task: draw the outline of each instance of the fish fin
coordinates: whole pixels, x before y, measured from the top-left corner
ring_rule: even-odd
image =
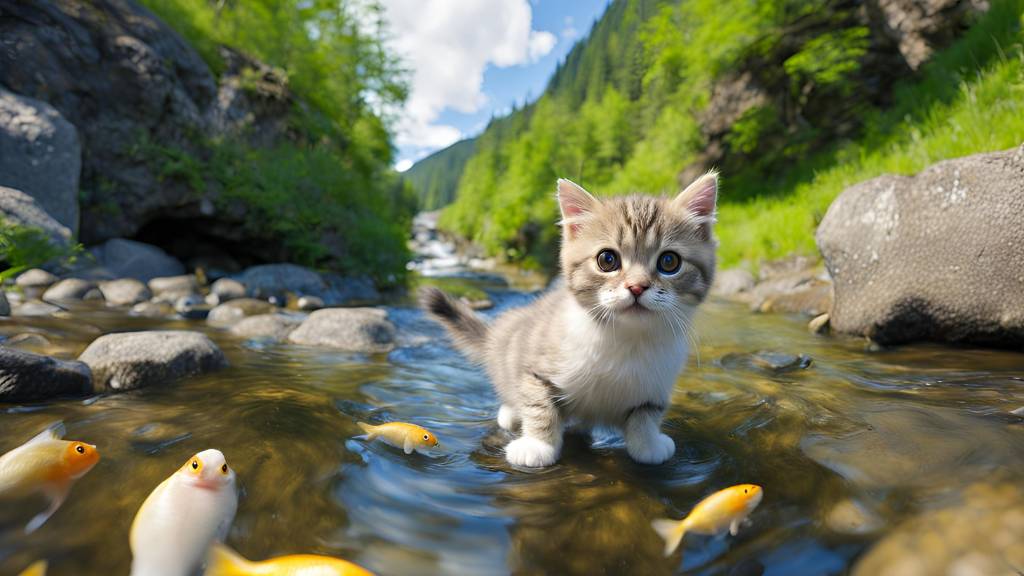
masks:
[[[664,555],[667,557],[671,555],[679,545],[686,531],[686,522],[668,519],[657,519],[651,522],[652,527],[665,541]]]
[[[407,434],[404,440],[403,451],[404,449],[405,454],[412,454],[415,448],[415,446],[412,440],[412,434]]]
[[[28,441],[26,444],[32,444],[47,441],[62,439],[66,432],[65,426],[61,420],[51,425]]]
[[[356,422],[357,426],[365,432],[368,441],[372,441],[378,437],[375,426],[362,422]]]
[[[737,536],[740,526],[740,520],[734,520],[730,523],[729,532],[731,536]]]
[[[207,566],[203,576],[240,576],[251,573],[250,567],[251,563],[236,552],[221,543],[217,542],[210,547],[207,558]]]
[[[58,510],[65,500],[70,490],[70,484],[62,484],[46,489],[45,493],[50,500],[50,504],[47,509],[33,517],[25,527],[25,534],[30,534],[38,529]]]
[[[48,568],[48,562],[45,560],[39,560],[29,566],[18,575],[21,576],[45,576]]]

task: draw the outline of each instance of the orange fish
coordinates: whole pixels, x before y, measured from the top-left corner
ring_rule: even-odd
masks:
[[[255,562],[247,560],[222,544],[215,544],[210,550],[205,576],[373,576],[373,574],[359,566],[340,559],[324,556],[302,554],[283,556],[259,562]]]
[[[40,527],[57,511],[68,495],[74,482],[92,469],[101,458],[95,446],[77,441],[66,441],[61,439],[65,431],[63,424],[59,423],[38,434],[27,442],[0,457],[0,499],[14,499],[37,493],[43,493],[50,501],[49,507],[31,520],[25,528],[26,533],[31,533]]]
[[[415,449],[434,447],[438,446],[438,440],[434,435],[422,427],[412,424],[400,422],[392,422],[375,426],[361,422],[356,423],[367,435],[367,440],[371,441],[379,437],[387,444],[403,449],[406,454],[411,454]]]
[[[753,484],[741,484],[715,492],[697,504],[688,516],[680,521],[665,519],[654,520],[651,527],[666,541],[665,556],[670,556],[679,545],[684,535],[688,532],[707,535],[714,535],[728,529],[731,535],[736,536],[740,524],[758,505],[762,500],[763,492],[761,487]]]

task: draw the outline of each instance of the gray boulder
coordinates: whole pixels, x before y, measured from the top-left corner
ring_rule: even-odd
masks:
[[[135,304],[132,308],[130,313],[135,316],[154,318],[167,317],[175,313],[174,307],[170,304],[165,302],[157,302],[147,301]]]
[[[295,328],[302,323],[303,318],[284,314],[263,314],[244,318],[229,330],[234,335],[245,338],[262,339],[274,341],[284,341]]]
[[[57,276],[43,269],[34,268],[20,274],[15,280],[15,284],[22,288],[45,288],[55,283],[59,280]]]
[[[387,318],[387,314],[384,310],[372,308],[333,308],[314,311],[289,337],[290,342],[306,345],[328,347],[346,351],[375,353],[388,352],[394,347],[395,327]]]
[[[108,279],[119,278],[133,278],[142,282],[148,282],[155,278],[184,275],[185,271],[184,264],[158,247],[127,239],[115,238],[89,250],[99,267],[88,271],[91,276]]]
[[[180,276],[162,277],[157,277],[149,280],[147,284],[150,290],[156,297],[167,293],[173,294],[179,297],[195,293],[198,291],[198,284],[194,275],[178,275]]]
[[[211,310],[201,295],[197,294],[192,294],[180,297],[174,302],[174,310],[182,317],[186,319],[205,319]]]
[[[130,306],[148,300],[151,296],[149,289],[141,281],[131,278],[122,279],[103,282],[99,283],[99,288],[103,296],[107,303],[116,306]]]
[[[1024,146],[1006,151],[970,156],[938,163],[914,176],[887,175],[849,187],[832,203],[817,232],[817,241],[834,283],[834,305],[830,315],[831,328],[839,332],[861,334],[883,344],[927,340],[1019,347],[1024,343]]]
[[[752,274],[748,271],[743,269],[736,268],[716,272],[711,290],[712,294],[720,296],[735,296],[749,291],[755,286],[755,280]]]
[[[0,316],[9,316],[11,312],[11,307],[9,302],[4,291],[0,288]]]
[[[0,346],[0,402],[30,402],[46,400],[56,397],[86,395],[92,391],[92,381],[89,367],[82,362],[57,360],[50,357]]]
[[[93,290],[98,287],[93,281],[77,278],[68,278],[59,281],[48,288],[43,294],[43,300],[52,301],[73,301],[82,300]]]
[[[0,186],[0,215],[6,223],[32,228],[37,228],[43,232],[54,246],[61,248],[69,247],[72,234],[70,229],[59,222],[46,212],[36,200],[24,192],[11,188]]]
[[[347,277],[334,274],[325,274],[324,279],[328,286],[327,293],[319,295],[328,306],[337,306],[349,304],[368,304],[380,301],[381,296],[374,283],[368,276],[353,276]]]
[[[296,306],[299,310],[308,311],[312,311],[320,309],[324,307],[324,302],[321,298],[314,296],[302,296],[297,299]]]
[[[265,301],[248,298],[241,298],[224,303],[217,306],[210,311],[207,317],[207,322],[213,325],[221,327],[227,327],[233,325],[246,317],[251,316],[270,313],[276,308],[273,305]]]
[[[148,331],[146,332],[118,333],[105,335],[92,342],[81,355],[79,359],[91,368],[96,387],[120,391],[156,385],[226,367],[227,361],[222,351],[204,334],[187,331]]]
[[[211,294],[216,295],[218,303],[223,303],[231,300],[246,297],[246,289],[245,285],[238,281],[230,278],[221,278],[214,282],[210,287]]]
[[[53,107],[42,101],[14,94],[0,86],[0,185],[20,190],[33,198],[42,209],[73,234],[77,234],[79,217],[78,188],[81,159],[81,150],[76,129]]]
[[[266,298],[270,296],[279,296],[289,292],[299,294],[321,295],[329,288],[323,278],[316,272],[307,268],[293,264],[281,263],[254,266],[247,269],[235,279],[245,285],[248,295],[255,298]]]

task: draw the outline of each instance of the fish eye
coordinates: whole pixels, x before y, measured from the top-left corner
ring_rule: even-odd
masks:
[[[196,460],[192,460],[191,465],[192,469],[194,470],[198,470],[199,466],[198,461]]]
[[[80,454],[84,454],[85,452],[85,450],[83,446],[81,445],[79,445],[75,447],[76,452],[77,452]]]
[[[671,275],[676,273],[679,269],[681,265],[681,258],[677,253],[670,251],[666,251],[659,255],[657,263],[657,270],[664,275]]]
[[[748,493],[748,489],[746,488],[744,488],[744,494],[747,494]]]
[[[604,272],[612,272],[618,270],[620,266],[620,262],[619,255],[613,250],[601,250],[597,256],[597,264],[599,269]]]
[[[423,439],[425,440],[429,440],[429,434],[424,434]]]
[[[221,470],[223,474],[227,474],[228,472],[228,466],[226,463],[222,465]]]

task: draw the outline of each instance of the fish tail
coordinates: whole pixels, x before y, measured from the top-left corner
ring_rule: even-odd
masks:
[[[454,299],[436,287],[425,287],[419,291],[419,299],[421,306],[431,316],[445,327],[457,349],[467,356],[470,360],[482,364],[485,360],[489,329],[488,325],[470,308],[466,304]]]
[[[378,435],[376,431],[376,426],[371,425],[363,422],[356,422],[357,426],[365,432],[367,436],[367,440],[373,441]]]
[[[251,573],[251,562],[250,562],[226,546],[220,543],[214,543],[211,547],[208,554],[205,576],[245,576]]]
[[[48,562],[45,560],[39,560],[29,566],[18,575],[21,576],[46,576],[48,566]]]
[[[668,557],[676,550],[686,533],[687,525],[686,521],[680,521],[668,519],[657,519],[651,522],[653,528],[665,541],[664,555]]]

